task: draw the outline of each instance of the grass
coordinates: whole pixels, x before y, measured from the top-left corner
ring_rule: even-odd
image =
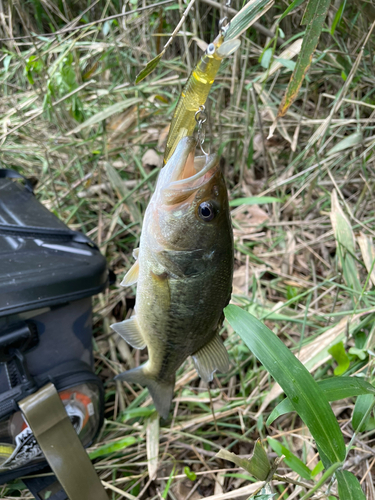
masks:
[[[202,43],[214,40],[221,9],[201,1],[193,6],[182,29],[153,73],[135,86],[136,75],[158,54],[178,23],[186,6],[177,2],[137,12],[137,2],[126,4],[130,15],[90,25],[72,21],[82,14],[86,24],[121,13],[123,2],[60,2],[32,0],[21,10],[5,1],[1,5],[0,30],[2,41],[0,70],[1,164],[34,179],[38,198],[73,229],[80,229],[98,243],[118,281],[94,301],[95,369],[106,385],[105,424],[92,451],[96,458],[95,465],[112,499],[141,498],[200,499],[248,498],[260,485],[242,469],[214,455],[222,448],[248,458],[259,438],[272,462],[277,456],[266,437],[276,440],[312,470],[318,463],[316,447],[307,428],[295,413],[284,414],[267,427],[265,422],[275,406],[284,398],[272,378],[228,325],[224,333],[232,364],[229,374],[219,374],[207,390],[188,360],[179,370],[171,417],[167,422],[155,420],[148,392],[140,387],[112,384],[113,376],[148,359],[146,352],[133,351],[112,332],[108,325],[125,317],[134,305],[135,288],[120,288],[119,282],[132,263],[132,250],[138,245],[142,218],[161,163],[168,123],[190,68],[200,57]],[[287,87],[293,67],[286,53],[278,60],[265,55],[270,43],[259,29],[251,28],[242,38],[241,49],[222,66],[209,98],[206,146],[221,153],[226,161],[225,172],[231,199],[272,196],[278,200],[259,205],[242,202],[232,208],[236,250],[232,301],[262,320],[299,357],[317,381],[330,377],[338,365],[327,350],[341,341],[351,364],[344,374],[373,382],[375,286],[364,263],[371,260],[375,230],[374,173],[375,113],[374,34],[367,38],[374,20],[369,4],[347,2],[339,23],[337,13],[340,5],[331,5],[312,63],[298,97],[278,123],[273,137],[267,137]],[[363,431],[356,434],[351,421],[355,399],[349,398],[331,403],[347,444],[353,445],[344,468],[356,474],[368,499],[375,498],[373,475],[374,420],[372,414]],[[301,499],[314,489],[313,481],[301,478],[289,462],[278,465],[278,479],[272,482],[273,499]],[[286,46],[275,45],[274,54],[276,58],[304,32],[302,3],[279,23]],[[269,31],[288,5],[279,0],[259,21]],[[1,498],[32,498],[18,483],[0,487]],[[314,498],[338,498],[337,483],[320,483]],[[363,398],[356,408],[356,419],[363,414]],[[80,28],[55,35],[51,32],[73,27]],[[233,0],[231,8],[239,10],[243,3]],[[361,232],[367,243],[360,247]],[[150,6],[155,3],[147,0],[141,6]],[[367,247],[367,258],[360,250]]]

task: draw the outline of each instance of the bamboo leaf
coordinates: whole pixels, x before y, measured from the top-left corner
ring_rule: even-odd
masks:
[[[154,58],[148,62],[146,66],[136,77],[135,84],[137,84],[149,75],[156,68],[159,63],[165,52],[165,50],[164,50],[160,53]]]
[[[245,31],[270,8],[271,8],[274,3],[274,0],[250,0],[236,15],[231,21],[225,35],[225,41],[237,38]]]
[[[360,396],[366,394],[375,394],[375,387],[362,379],[353,377],[334,377],[317,382],[320,387],[329,401],[336,401],[350,397]],[[275,407],[269,416],[266,423],[267,426],[271,425],[275,419],[284,414],[294,411],[293,406],[288,398],[286,398]]]
[[[306,0],[294,0],[288,7],[280,17],[278,21],[280,24],[280,21],[284,18],[294,9],[304,2]]]
[[[362,489],[360,484],[358,480],[351,472],[344,470],[340,470],[335,473],[338,484],[338,491],[340,500],[366,500]]]
[[[127,108],[132,106],[141,102],[143,100],[140,98],[132,98],[115,104],[108,107],[96,114],[92,116],[87,120],[79,125],[66,134],[69,135],[80,132],[83,129],[93,125],[102,121],[117,113],[121,112]]]
[[[278,117],[284,116],[296,98],[305,76],[311,64],[313,55],[319,40],[330,3],[330,0],[309,0],[306,10],[305,17],[307,25],[300,53],[297,60],[296,65],[278,111]]]
[[[296,456],[287,448],[280,443],[276,440],[269,437],[267,439],[271,447],[277,454],[280,458],[284,454],[284,461],[292,470],[298,474],[303,478],[307,480],[311,480],[311,470]]]
[[[272,331],[250,314],[234,305],[228,305],[225,310],[226,318],[235,331],[239,334],[249,348],[281,386],[286,394],[290,399],[294,408],[308,427],[318,446],[322,452],[321,457],[326,468],[337,462],[342,462],[345,457],[345,444],[339,426],[326,398],[318,385],[307,370],[302,364]]]

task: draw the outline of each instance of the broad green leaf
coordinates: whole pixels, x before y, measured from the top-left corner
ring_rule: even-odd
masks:
[[[375,401],[375,396],[372,394],[363,395],[358,397],[353,411],[352,419],[352,423],[353,429],[357,432],[362,432],[366,429],[366,424],[370,416],[370,413]]]
[[[133,436],[126,436],[128,437],[112,442],[108,443],[100,447],[89,453],[89,456],[91,460],[102,456],[121,451],[125,448],[134,444],[139,440]]]
[[[338,10],[337,10],[336,14],[332,23],[331,31],[331,35],[333,36],[335,32],[335,30],[337,26],[340,23],[342,16],[344,10],[346,5],[346,0],[343,0],[340,5]]]
[[[141,98],[132,98],[125,100],[110,106],[92,116],[87,120],[79,125],[75,128],[66,134],[70,135],[74,133],[77,133],[83,129],[93,125],[102,121],[117,113],[121,112],[127,108],[128,108],[143,101]]]
[[[319,387],[320,387],[329,401],[336,401],[350,397],[360,396],[366,394],[375,394],[375,387],[360,378],[350,377],[333,377],[318,382]],[[288,397],[276,406],[269,416],[266,423],[267,426],[271,425],[275,419],[284,414],[294,411],[294,409]]]
[[[222,449],[218,452],[216,456],[223,459],[230,461],[241,467],[254,477],[259,480],[266,480],[270,472],[271,468],[268,460],[267,455],[260,441],[258,440],[254,448],[252,456],[249,459],[240,457],[235,454],[224,449]]]
[[[230,201],[229,204],[230,206],[235,207],[243,205],[257,205],[276,202],[281,202],[282,200],[278,198],[266,196],[262,196],[264,197],[256,197],[238,198]]]
[[[338,491],[340,500],[366,500],[364,493],[358,480],[351,472],[344,470],[340,470],[335,473],[338,484]]]
[[[164,50],[160,53],[156,56],[156,57],[149,61],[144,69],[140,71],[140,72],[136,77],[135,84],[137,84],[145,78],[156,68],[159,63],[165,52],[165,50]]]
[[[250,314],[238,307],[230,304],[225,309],[226,318],[232,327],[241,337],[249,348],[265,367],[279,384],[290,399],[294,408],[308,427],[319,448],[322,452],[322,460],[326,468],[335,463],[344,461],[345,455],[345,443],[336,419],[324,394],[308,371],[303,365],[271,330]]]
[[[338,365],[334,370],[334,374],[337,376],[343,375],[348,369],[350,365],[350,361],[348,356],[345,350],[344,345],[342,341],[340,341],[332,346],[328,349],[328,353],[334,358]]]
[[[355,133],[350,135],[346,137],[334,146],[331,148],[327,154],[328,156],[346,149],[350,149],[354,146],[363,142],[363,136],[361,132],[357,132]]]
[[[250,0],[236,15],[235,17],[231,19],[230,24],[226,32],[225,37],[225,41],[237,38],[245,31],[274,4],[274,0]]]
[[[330,0],[309,0],[306,10],[305,17],[307,25],[300,53],[297,60],[295,68],[292,75],[285,94],[281,102],[278,112],[278,117],[284,116],[296,98],[305,76],[311,64],[313,55],[319,40],[330,3]]]
[[[276,440],[269,437],[267,439],[272,449],[276,452],[278,456],[285,455],[284,461],[292,470],[298,474],[303,478],[307,480],[311,480],[311,470],[296,456],[287,448],[280,443]]]

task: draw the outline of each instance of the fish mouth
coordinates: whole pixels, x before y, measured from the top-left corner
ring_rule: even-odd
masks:
[[[174,205],[187,200],[207,183],[217,171],[219,168],[219,157],[215,154],[200,156],[195,157],[195,150],[197,142],[193,137],[186,137],[181,140],[172,156],[163,169],[166,169],[164,186],[162,189],[162,194],[163,202],[168,205]]]

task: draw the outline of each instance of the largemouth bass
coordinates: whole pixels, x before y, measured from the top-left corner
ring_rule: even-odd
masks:
[[[135,314],[129,319],[110,326],[133,347],[139,349],[148,346],[149,360],[142,366],[122,373],[115,378],[147,386],[160,415],[167,418],[173,396],[176,370],[190,355],[202,380],[211,381],[215,370],[227,371],[229,364],[228,354],[219,335],[223,320],[223,309],[230,300],[233,270],[233,236],[226,187],[219,165],[219,157],[214,154],[195,158],[196,139],[186,136],[179,143],[174,153],[160,173],[155,190],[145,214],[139,249],[134,252],[136,262],[126,275],[121,284],[125,286],[137,283]]]

